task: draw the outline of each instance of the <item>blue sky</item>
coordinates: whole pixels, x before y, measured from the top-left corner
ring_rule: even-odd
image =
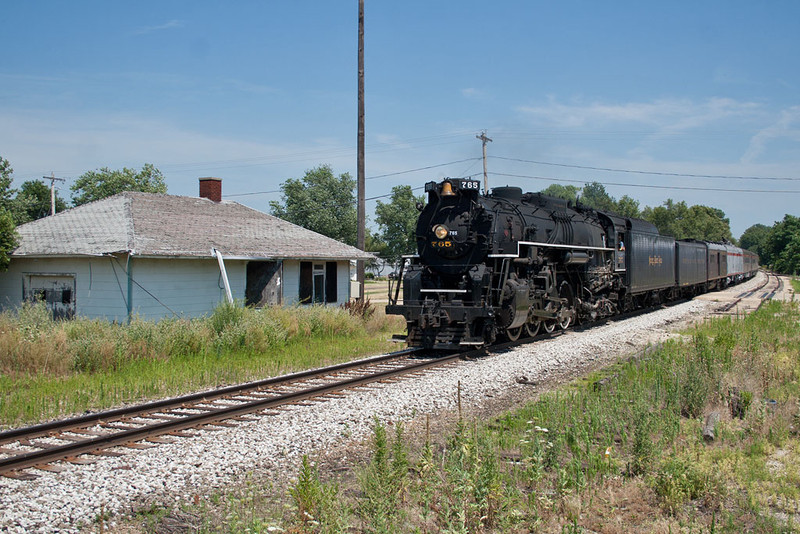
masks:
[[[787,214],[800,215],[800,2],[790,1],[584,1],[366,1],[366,197],[386,196],[397,183],[421,188],[427,180],[481,174],[481,144],[475,137],[484,129],[493,142],[488,145],[490,185],[516,185],[535,192],[555,183],[578,185],[597,180],[617,199],[626,193],[644,205],[658,205],[668,198],[725,210],[736,237],[754,223],[772,224]],[[281,183],[323,163],[356,176],[357,62],[357,0],[276,2],[122,1],[70,2],[6,2],[3,8],[2,59],[0,63],[0,154],[12,163],[16,185],[51,173],[68,179],[60,193],[68,199],[70,182],[88,170],[156,165],[165,175],[170,194],[197,195],[199,176],[223,177],[223,195],[264,211],[280,193],[248,194],[279,189]]]

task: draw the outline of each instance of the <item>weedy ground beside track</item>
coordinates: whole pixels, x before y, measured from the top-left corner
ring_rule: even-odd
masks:
[[[530,532],[783,532],[800,530],[800,309],[797,303],[770,302],[744,320],[726,317],[707,320],[684,333],[684,341],[670,341],[659,349],[542,394],[536,401],[486,421],[463,419],[445,434],[405,433],[400,425],[389,427],[376,420],[367,458],[333,470],[306,458],[291,488],[276,488],[247,484],[232,492],[211,497],[181,511],[154,509],[140,515],[136,528],[155,531],[178,520],[202,532]],[[702,438],[709,414],[717,413],[713,441]]]
[[[138,320],[122,325],[100,320],[79,319],[68,321],[53,321],[44,304],[26,304],[18,310],[0,314],[0,426],[28,424],[67,415],[253,380],[331,364],[396,349],[396,345],[388,341],[392,334],[402,332],[404,325],[401,319],[386,316],[374,306],[350,313],[346,310],[321,306],[251,309],[238,305],[221,304],[210,316],[196,319],[174,318],[157,322]]]

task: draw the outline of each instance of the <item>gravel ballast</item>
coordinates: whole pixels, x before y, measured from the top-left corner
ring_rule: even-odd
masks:
[[[340,397],[303,406],[291,407],[277,414],[214,431],[196,431],[196,436],[144,450],[127,450],[121,457],[100,457],[91,465],[64,464],[64,471],[56,473],[37,471],[38,478],[28,481],[0,478],[1,530],[12,532],[72,532],[92,523],[103,513],[113,517],[105,526],[113,526],[114,518],[151,504],[168,505],[192,501],[194,497],[224,490],[254,471],[275,476],[294,474],[302,454],[319,452],[351,440],[362,440],[370,434],[374,418],[384,421],[405,420],[425,414],[436,414],[456,409],[459,385],[462,406],[471,411],[500,398],[528,398],[534,393],[531,383],[542,384],[560,377],[575,377],[675,335],[673,330],[711,312],[718,304],[708,301],[695,300],[627,319],[611,322],[580,332],[572,331],[503,353],[426,372],[421,376],[354,391]],[[765,276],[760,273],[755,279],[725,291],[734,295],[758,286]]]

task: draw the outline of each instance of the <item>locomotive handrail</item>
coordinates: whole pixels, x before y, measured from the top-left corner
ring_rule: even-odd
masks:
[[[394,281],[390,280],[388,291],[389,305],[396,305],[399,298],[399,292],[402,281],[405,264],[407,259],[413,259],[414,257],[418,257],[418,255],[412,255],[408,256],[401,256],[400,266],[397,278]],[[394,282],[396,282],[395,292],[394,299],[392,299],[392,287]]]
[[[583,245],[561,244],[557,244],[541,242],[523,241],[517,241],[518,251],[516,254],[490,254],[486,257],[493,258],[512,258],[520,257],[520,250],[522,246],[532,246],[556,248],[568,249],[591,250],[610,252],[616,251],[614,248]]]
[[[615,251],[614,248],[592,246],[586,245],[558,244],[540,242],[520,241],[518,243],[518,247],[523,245],[528,246],[545,246],[555,248],[563,248],[578,249],[587,250],[610,251]]]

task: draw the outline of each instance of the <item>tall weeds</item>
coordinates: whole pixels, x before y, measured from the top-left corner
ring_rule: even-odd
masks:
[[[669,342],[639,359],[621,363],[598,375],[540,396],[537,401],[488,423],[460,421],[450,435],[434,444],[427,440],[421,450],[409,451],[398,428],[393,441],[380,423],[373,428],[373,459],[359,471],[358,491],[338,495],[337,499],[351,504],[355,516],[339,516],[339,526],[369,532],[545,532],[617,531],[611,519],[622,512],[625,521],[638,521],[637,531],[793,531],[797,526],[775,518],[776,503],[786,503],[789,518],[800,499],[797,488],[800,442],[800,308],[795,304],[771,303],[744,320],[714,319],[693,328],[687,342]],[[714,443],[705,442],[700,434],[706,415],[713,411],[721,412]],[[628,483],[640,499],[628,493],[624,507],[615,502],[615,492]],[[786,464],[785,473],[776,473],[776,465]]]
[[[155,322],[136,318],[124,325],[101,320],[79,319],[55,322],[43,303],[27,304],[0,315],[0,424],[51,417],[73,410],[81,411],[156,395],[180,393],[184,390],[249,379],[253,369],[271,373],[324,365],[328,356],[317,344],[347,351],[348,342],[353,339],[351,353],[356,356],[381,343],[376,337],[388,338],[403,325],[384,319],[353,317],[346,310],[320,306],[250,309],[239,304],[221,304],[207,318],[170,318]],[[301,345],[296,362],[279,355],[295,344]],[[104,399],[100,405],[92,405],[98,399]],[[332,339],[344,342],[330,345]],[[305,354],[313,349],[317,354]]]

